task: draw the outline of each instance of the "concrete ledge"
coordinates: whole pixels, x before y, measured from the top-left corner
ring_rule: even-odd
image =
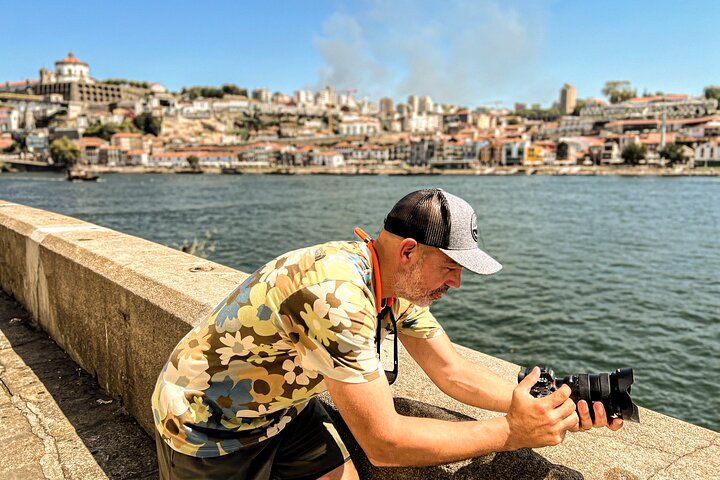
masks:
[[[177,341],[247,275],[240,272],[148,241],[57,214],[0,201],[0,287],[19,301],[65,351],[115,397],[121,399],[127,409],[148,432],[152,427],[149,399],[157,375]],[[603,430],[570,435],[561,446],[493,455],[441,467],[417,469],[372,468],[347,433],[343,432],[354,453],[364,478],[460,478],[639,479],[716,479],[720,470],[720,434],[642,409],[642,425],[627,424],[619,433]],[[435,416],[461,421],[469,418],[487,418],[495,414],[457,404],[435,388],[403,350],[401,361],[401,374],[394,390],[398,412],[409,415]],[[458,346],[462,354],[509,379],[515,378],[518,366]]]

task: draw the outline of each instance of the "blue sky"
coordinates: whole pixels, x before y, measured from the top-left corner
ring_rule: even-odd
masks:
[[[700,95],[706,85],[720,85],[720,34],[720,1],[574,1],[544,0],[410,1],[406,0],[210,1],[75,1],[32,1],[32,11],[23,2],[6,2],[2,9],[4,40],[0,47],[0,82],[37,77],[39,67],[50,68],[70,51],[89,64],[94,78],[125,78],[160,82],[174,91],[184,86],[232,83],[249,88],[265,87],[290,94],[300,88],[317,89],[330,82],[337,90],[350,89],[376,100],[383,95],[403,101],[409,94],[430,95],[435,101],[470,106],[500,102],[507,107],[516,102],[552,104],[565,81],[576,85],[579,98],[599,96],[605,80],[629,80],[640,94],[643,90]]]

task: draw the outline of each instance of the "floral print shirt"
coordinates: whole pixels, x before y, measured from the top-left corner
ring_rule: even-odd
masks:
[[[221,303],[210,316],[195,327],[179,342],[159,376],[152,397],[152,407],[155,425],[164,440],[175,450],[195,457],[212,457],[226,454],[276,435],[304,408],[312,397],[326,390],[324,377],[351,383],[369,382],[384,374],[376,350],[377,303],[373,293],[370,251],[363,242],[332,242],[287,253],[273,260],[252,274]],[[420,308],[404,300],[395,302],[392,308],[397,320],[398,333],[425,338],[445,333],[427,308]],[[392,329],[388,318],[383,320],[383,334]]]

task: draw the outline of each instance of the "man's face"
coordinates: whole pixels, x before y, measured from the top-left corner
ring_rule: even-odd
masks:
[[[459,288],[461,280],[462,267],[437,249],[421,245],[418,245],[421,249],[415,262],[399,269],[396,279],[396,289],[399,297],[406,299],[419,306],[425,307],[441,297],[450,287]]]

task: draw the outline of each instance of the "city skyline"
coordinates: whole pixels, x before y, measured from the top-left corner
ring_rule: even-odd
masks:
[[[157,2],[142,4],[133,0],[123,4],[122,10],[107,4],[72,3],[48,18],[38,13],[32,22],[10,22],[7,34],[23,41],[7,42],[0,53],[0,82],[37,78],[39,67],[50,68],[70,51],[90,65],[95,79],[124,78],[161,83],[173,91],[186,86],[231,83],[250,89],[263,87],[287,93],[306,88],[317,90],[330,83],[336,90],[355,90],[357,98],[367,96],[376,101],[385,95],[404,102],[408,95],[429,95],[434,101],[475,107],[482,104],[512,107],[515,102],[548,106],[557,99],[564,83],[575,85],[578,98],[598,97],[606,80],[629,80],[641,95],[645,90],[701,95],[704,86],[720,84],[720,66],[703,55],[720,47],[720,39],[714,38],[714,21],[720,18],[720,5],[705,1],[682,7],[672,2],[606,2],[601,5],[578,5],[549,1],[524,5],[520,2],[394,2],[388,6],[375,1],[354,2],[330,1],[302,4],[274,2],[259,4],[237,4],[222,1],[201,7],[188,3]],[[23,18],[19,4],[5,6],[9,18]],[[39,2],[39,10],[51,3]]]

